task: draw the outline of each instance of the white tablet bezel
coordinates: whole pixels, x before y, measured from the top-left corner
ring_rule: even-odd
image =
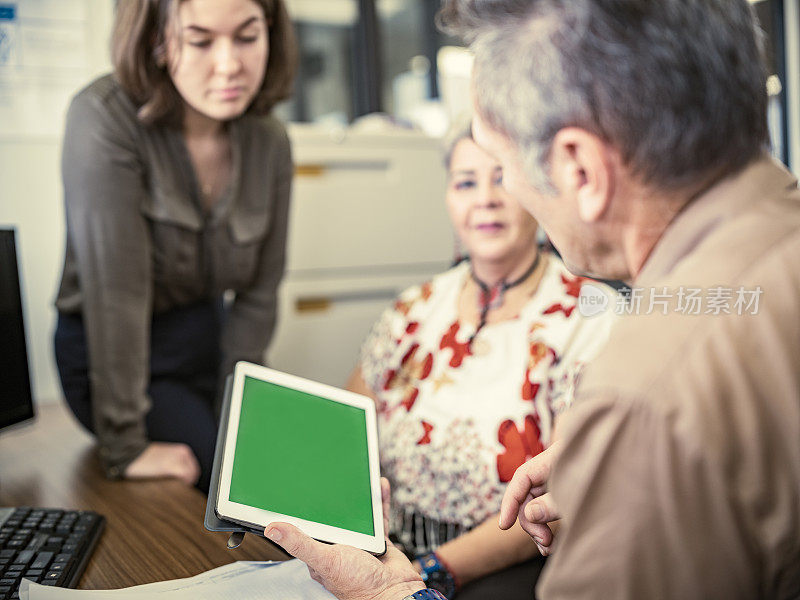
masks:
[[[296,526],[309,536],[321,541],[355,546],[377,555],[383,554],[386,549],[381,497],[376,414],[374,402],[368,397],[250,363],[238,362],[235,367],[230,402],[230,409],[224,441],[217,500],[217,512],[220,517],[248,526],[262,529],[274,522],[286,522]],[[229,500],[234,454],[238,432],[245,376],[317,396],[364,410],[366,418],[367,444],[374,531],[373,536],[254,507]]]

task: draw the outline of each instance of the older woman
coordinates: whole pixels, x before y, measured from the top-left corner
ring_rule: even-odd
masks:
[[[520,529],[500,532],[496,516],[505,487],[517,467],[549,445],[555,417],[569,402],[572,385],[581,364],[591,358],[605,342],[612,314],[584,319],[576,308],[583,279],[570,274],[556,256],[538,250],[536,221],[503,189],[501,166],[472,141],[468,125],[452,134],[445,153],[449,177],[446,202],[455,230],[468,256],[454,268],[402,293],[393,306],[386,310],[363,345],[361,361],[349,380],[349,389],[374,397],[378,406],[382,471],[391,480],[393,491],[392,532],[407,553],[416,557],[430,588],[438,586],[449,599],[457,587],[505,568],[498,582],[509,585],[509,599],[522,592],[528,598],[537,569],[532,566],[507,569],[538,554],[532,539]],[[480,596],[473,584],[459,597]],[[526,591],[520,579],[532,582]]]
[[[66,258],[57,303],[59,317],[55,338],[56,357],[65,397],[78,419],[97,436],[106,475],[117,478],[172,477],[207,490],[216,434],[213,405],[220,374],[228,371],[236,360],[261,361],[275,323],[276,289],[283,273],[292,166],[289,142],[283,126],[269,114],[275,103],[289,94],[296,64],[294,37],[282,0],[119,0],[112,42],[114,72],[93,82],[75,97],[68,112],[63,157],[63,175],[67,222]],[[227,289],[236,295],[223,319],[221,297]]]

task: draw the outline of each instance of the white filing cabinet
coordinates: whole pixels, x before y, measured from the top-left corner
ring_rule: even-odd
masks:
[[[280,292],[278,327],[268,354],[268,364],[274,368],[341,387],[357,360],[360,344],[374,321],[399,291],[446,269],[453,257],[453,234],[444,204],[445,176],[438,141],[416,132],[398,131],[383,134],[321,129],[313,125],[291,125],[289,129],[296,167],[289,231],[287,270]]]

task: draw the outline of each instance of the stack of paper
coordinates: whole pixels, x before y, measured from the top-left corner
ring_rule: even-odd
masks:
[[[227,598],[239,600],[330,600],[335,598],[319,584],[310,578],[306,565],[297,559],[285,562],[236,562],[189,578],[155,583],[115,590],[77,590],[44,586],[24,580],[20,586],[20,600],[138,600],[155,597],[161,600],[217,600]]]

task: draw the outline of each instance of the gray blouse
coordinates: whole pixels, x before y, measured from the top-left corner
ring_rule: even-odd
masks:
[[[149,334],[152,314],[218,296],[229,289],[236,293],[222,332],[223,373],[229,372],[237,359],[260,363],[276,323],[276,291],[284,270],[287,224],[293,167],[289,142],[284,127],[275,119],[244,116],[229,123],[232,145],[232,184],[210,213],[202,211],[198,182],[180,130],[142,125],[136,117],[136,107],[110,74],[93,82],[73,99],[67,117],[62,163],[67,225],[67,246],[63,273],[56,304],[61,313],[82,314],[87,337],[94,425],[107,475],[116,477],[149,444],[144,420],[151,404],[146,392],[149,381]]]

